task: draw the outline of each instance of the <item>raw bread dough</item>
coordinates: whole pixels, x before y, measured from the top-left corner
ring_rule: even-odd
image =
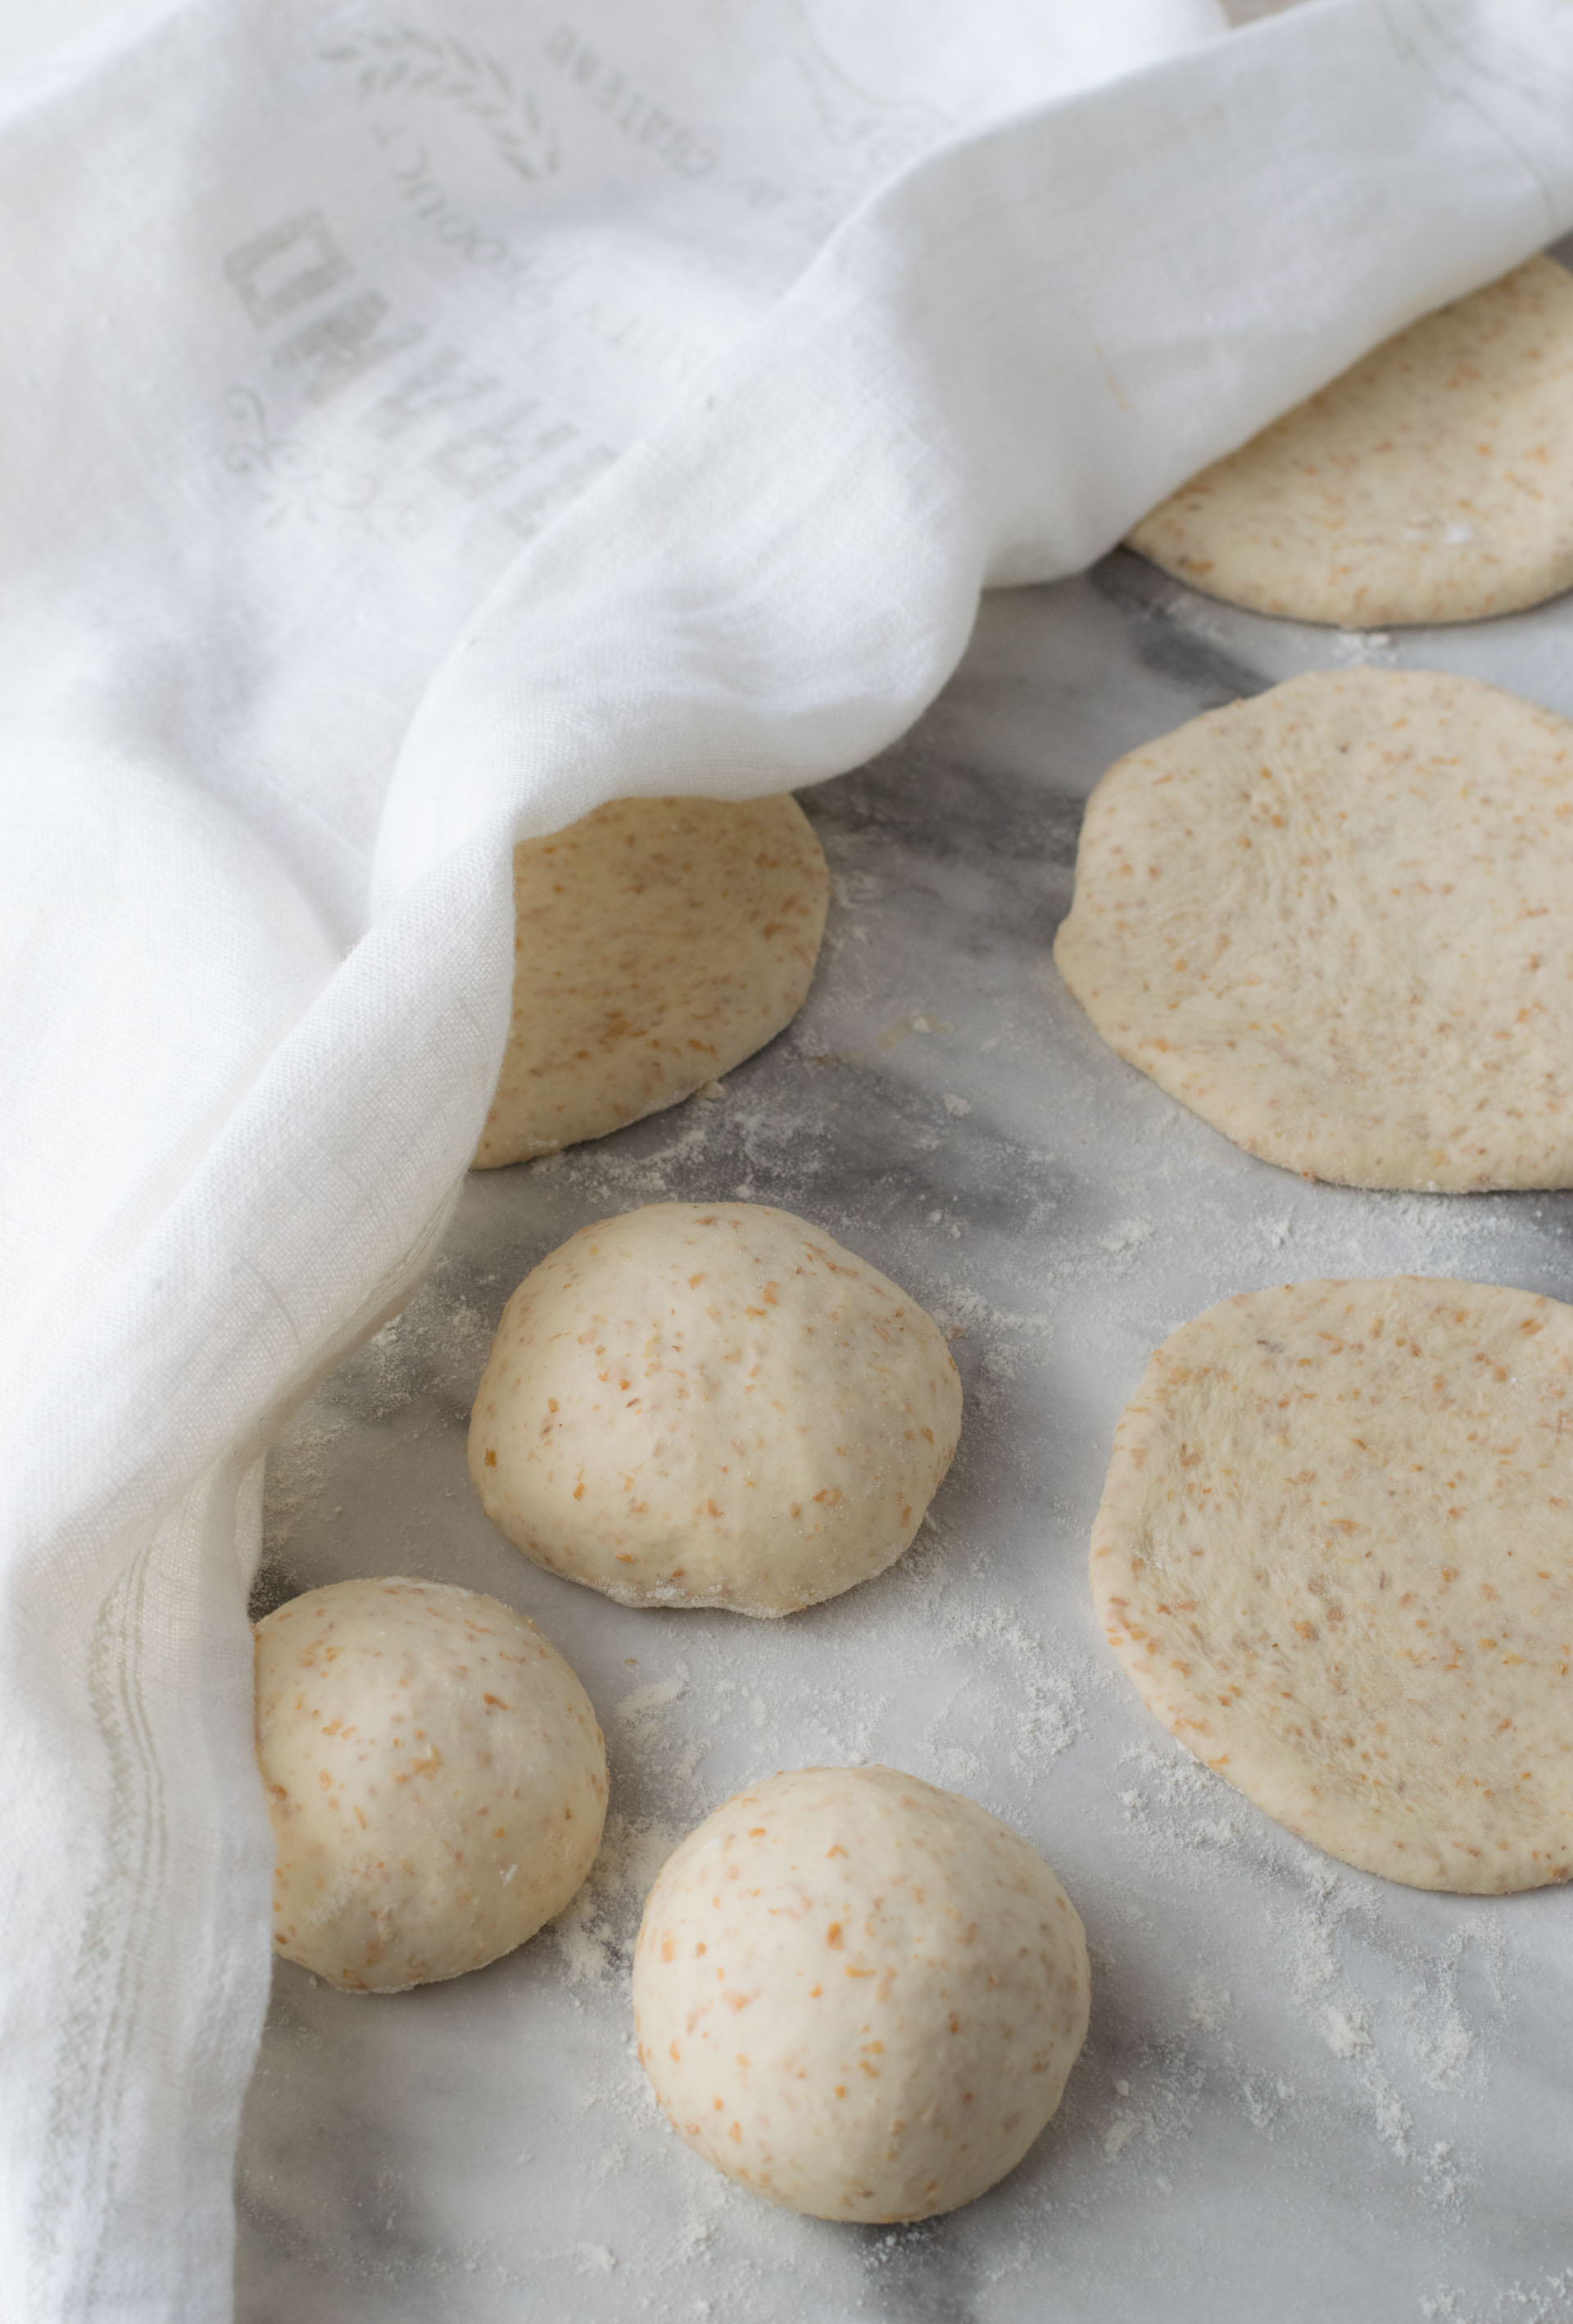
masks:
[[[791,1021],[806,998],[825,924],[829,879],[819,843],[794,798],[788,793],[743,803],[693,798],[623,799],[602,807],[559,834],[520,844],[514,854],[516,933],[513,1022],[497,1088],[475,1159],[477,1167],[499,1167],[602,1135],[684,1099],[762,1047]]]
[[[1026,1840],[973,1802],[881,1766],[782,1773],[728,1801],[679,1845],[649,1895],[635,1949],[633,1985],[640,2055],[661,2102],[683,2139],[730,2177],[794,2209],[834,2220],[887,2221],[925,2218],[972,2200],[1014,2167],[1055,2111],[1087,2030],[1090,1979],[1081,1923],[1054,1876]]]
[[[1568,1879],[1573,1862],[1573,1308],[1520,1290],[1403,1276],[1379,1281],[1314,1282],[1246,1294],[1212,1308],[1163,1342],[1119,1425],[1090,1556],[1093,1596],[1114,1650],[1155,1716],[1192,1752],[1290,1829],[1354,1866],[1419,1886],[1493,1894]]]
[[[588,1874],[599,1845],[606,1803],[606,1753],[592,1706],[572,1670],[527,1618],[493,1599],[453,1586],[395,1578],[350,1581],[311,1591],[279,1607],[255,1628],[257,1750],[275,1837],[274,1949],[335,1986],[354,1990],[396,1991],[480,1967],[515,1948],[567,1904]]]
[[[1416,323],[1157,507],[1131,533],[1128,544],[1170,573],[1215,596],[1263,613],[1354,628],[1473,620],[1532,605],[1573,586],[1573,276],[1554,261],[1540,256],[1489,287]]]
[[[1190,723],[1111,768],[1091,795],[1080,839],[1073,909],[1056,937],[1054,955],[1069,988],[1112,1047],[1247,1150],[1311,1176],[1364,1186],[1458,1191],[1573,1185],[1573,724],[1469,678],[1363,669],[1303,677]]]
[[[539,1265],[509,1299],[477,1396],[469,1436],[469,1471],[487,1513],[514,1545],[541,1564],[631,1605],[718,1606],[754,1615],[780,1615],[833,1595],[883,1571],[907,1548],[953,1455],[960,1422],[960,1383],[944,1340],[930,1316],[880,1272],[798,1217],[763,1205],[659,1204],[585,1227]]]

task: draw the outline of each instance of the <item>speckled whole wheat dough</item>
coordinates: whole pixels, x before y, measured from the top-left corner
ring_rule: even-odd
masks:
[[[973,1802],[881,1766],[782,1773],[728,1800],[679,1845],[650,1892],[635,1948],[633,1986],[640,2056],[663,2108],[684,2140],[731,2178],[790,2208],[824,2218],[869,2222],[923,2218],[970,2201],[1015,2167],[1056,2109],[1087,2028],[1090,1977],[1081,1923],[1050,1869],[1022,1837]]]
[[[522,844],[514,853],[515,952],[513,1020],[497,1085],[474,1164],[497,1167],[597,1137],[680,1101],[760,1049],[789,1023],[806,999],[825,925],[829,878],[820,845],[796,800],[784,793],[745,803],[696,798],[629,798],[606,805],[559,834]]]
[[[392,1992],[478,1969],[516,1947],[566,1905],[588,1874],[599,1845],[607,1797],[606,1754],[591,1703],[572,1670],[527,1618],[493,1599],[450,1585],[390,1577],[349,1581],[311,1591],[279,1607],[255,1628],[256,1745],[276,1845],[273,1914],[274,1949],[338,1987]]]
[[[1538,604],[1573,586],[1573,276],[1553,260],[1539,256],[1497,282],[1413,324],[1236,451],[1191,480],[1134,528],[1127,543],[1165,570],[1216,597],[1264,613],[1351,628],[1478,620]]]
[[[1303,677],[1198,719],[1116,763],[1090,795],[1078,852],[1073,906],[1053,947],[1066,982],[1110,1047],[1248,1151],[1309,1176],[1369,1187],[1459,1191],[1573,1185],[1573,724],[1504,692],[1467,678],[1363,669]]]
[[[1376,1281],[1319,1281],[1249,1293],[1211,1308],[1164,1341],[1120,1422],[1090,1554],[1093,1597],[1112,1647],[1151,1710],[1187,1748],[1289,1829],[1351,1865],[1420,1887],[1494,1894],[1568,1879],[1573,1854],[1573,1307],[1522,1290],[1402,1276]]]
[[[934,1321],[887,1277],[800,1218],[763,1205],[654,1204],[585,1227],[537,1267],[508,1301],[477,1395],[469,1435],[469,1473],[488,1515],[515,1545],[541,1564],[631,1605],[716,1606],[761,1617],[781,1615],[837,1593],[884,1570],[909,1545],[956,1449],[962,1395],[955,1366]]]

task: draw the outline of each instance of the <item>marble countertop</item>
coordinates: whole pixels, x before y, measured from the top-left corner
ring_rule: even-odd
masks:
[[[1573,1296],[1573,1196],[1407,1197],[1314,1185],[1240,1153],[1106,1049],[1057,979],[1049,942],[1068,904],[1082,800],[1115,756],[1204,709],[1307,669],[1365,662],[1478,674],[1573,716],[1573,602],[1467,629],[1347,637],[1229,612],[1119,553],[1072,583],[992,597],[958,676],[917,730],[874,764],[804,796],[835,874],[828,941],[808,1007],[786,1035],[703,1099],[551,1160],[470,1180],[434,1274],[409,1312],[325,1384],[272,1456],[263,1603],[353,1573],[418,1573],[495,1592],[535,1618],[585,1680],[607,1735],[614,1807],[597,1871],[559,1923],[486,1972],[395,1998],[346,1997],[282,1963],[239,2157],[241,2324],[624,2324],[636,2319],[1016,2324],[1016,2319],[1540,2324],[1572,2318],[1573,1899],[1561,1891],[1484,1901],[1416,1893],[1346,1869],[1274,1826],[1157,1728],[1108,1658],[1090,1612],[1085,1553],[1115,1417],[1161,1335],[1233,1290],[1318,1274],[1450,1273]],[[1059,2116],[1011,2179],[962,2212],[898,2229],[834,2227],[778,2211],[725,2181],[663,2128],[634,2057],[626,1972],[643,1891],[672,1843],[742,1781],[781,1766],[880,1758],[978,1797],[1028,1834],[1058,1870],[1086,1920],[1094,1966],[1093,2028]],[[959,1455],[911,1554],[878,1581],[785,1622],[621,1608],[527,1564],[491,1530],[464,1476],[466,1414],[505,1296],[536,1260],[586,1220],[665,1196],[767,1200],[812,1217],[891,1274],[952,1328],[968,1401]]]

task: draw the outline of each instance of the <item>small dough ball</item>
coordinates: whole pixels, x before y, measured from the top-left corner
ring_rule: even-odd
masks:
[[[1053,1874],[1027,1840],[975,1803],[883,1766],[782,1773],[728,1801],[696,1829],[669,1858],[648,1898],[635,1948],[633,1988],[640,2056],[662,2105],[683,2139],[730,2177],[792,2209],[828,2218],[882,2223],[926,2218],[973,2200],[1013,2168],[1054,2113],[1087,2028],[1090,1975],[1081,1923]]]
[[[534,1269],[508,1301],[477,1398],[469,1438],[470,1475],[490,1518],[535,1562],[627,1604],[724,1607],[752,1615],[777,1616],[830,1597],[883,1571],[907,1548],[952,1457],[959,1427],[962,1390],[946,1343],[931,1318],[884,1276],[800,1218],[763,1205],[655,1204],[583,1228]]]
[[[521,844],[514,854],[516,933],[513,1022],[494,1100],[474,1161],[477,1167],[497,1167],[600,1136],[683,1100],[763,1047],[792,1019],[807,995],[825,925],[829,878],[820,844],[793,797],[782,794],[741,803],[697,798],[626,798],[605,806],[558,834]]]
[[[588,1874],[599,1845],[607,1797],[606,1753],[592,1706],[574,1672],[526,1618],[489,1597],[449,1585],[396,1578],[348,1581],[311,1591],[279,1607],[255,1628],[257,1748],[277,1849],[273,1913],[275,1950],[338,1987],[393,1992],[481,1967],[517,1947],[567,1904]]]
[[[1167,571],[1221,600],[1272,615],[1354,627],[1461,622],[1497,615],[1539,603],[1573,586],[1573,277],[1551,258],[1538,256],[1496,282],[1420,319],[1159,505],[1129,535],[1129,545]]]

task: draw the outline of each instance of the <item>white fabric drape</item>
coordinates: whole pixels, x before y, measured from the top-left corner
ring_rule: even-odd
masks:
[[[0,2312],[9,2320],[220,2319],[229,2309],[229,2162],[269,1976],[269,1838],[251,1759],[246,1582],[256,1543],[261,1451],[279,1414],[419,1279],[475,1140],[504,1038],[511,955],[510,844],[621,791],[760,792],[857,764],[914,719],[957,661],[985,586],[1066,574],[1104,551],[1150,503],[1413,316],[1492,277],[1573,225],[1573,6],[1566,0],[1328,0],[1226,38],[1210,0],[1001,1],[981,13],[927,0],[593,2],[569,21],[522,0],[432,0],[418,15],[302,0],[190,0],[0,88],[0,881],[5,1461],[0,1466],[0,1693],[9,1758],[0,1942]]]

